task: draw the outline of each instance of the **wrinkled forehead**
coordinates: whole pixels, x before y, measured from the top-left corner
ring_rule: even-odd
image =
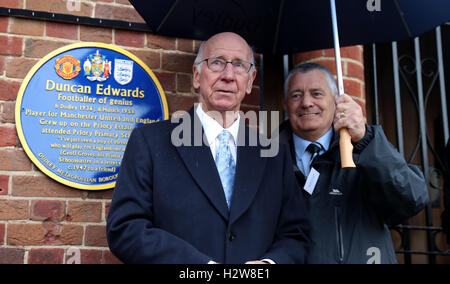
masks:
[[[217,35],[211,38],[205,43],[204,58],[215,57],[222,57],[229,60],[234,59],[240,59],[249,61],[251,56],[250,48],[245,40],[236,34],[227,33]]]
[[[322,71],[318,70],[313,70],[306,72],[297,72],[290,78],[289,83],[288,91],[290,92],[295,90],[299,90],[299,89],[304,91],[312,89],[313,90],[321,89],[331,93],[331,91],[328,85],[327,76]]]

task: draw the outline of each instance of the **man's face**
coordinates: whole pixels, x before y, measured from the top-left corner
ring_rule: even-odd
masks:
[[[284,103],[285,111],[286,109],[294,133],[304,139],[311,141],[315,141],[328,131],[332,124],[335,112],[335,98],[328,86],[325,73],[319,70],[314,70],[306,73],[297,73],[292,76],[289,82],[287,98]]]
[[[231,64],[226,64],[226,68],[220,72],[214,72],[209,69],[206,62],[202,62],[201,73],[197,72],[197,68],[193,67],[193,82],[194,88],[199,89],[200,94],[200,98],[204,111],[217,111],[221,112],[230,111],[239,111],[240,105],[246,94],[250,94],[256,73],[251,74],[247,72],[242,74],[236,74],[233,70]],[[220,58],[228,61],[237,60],[237,59],[251,62],[250,56],[251,56],[250,50],[246,42],[237,35],[229,33],[224,33],[215,36],[208,41],[204,48],[202,59],[213,58]]]

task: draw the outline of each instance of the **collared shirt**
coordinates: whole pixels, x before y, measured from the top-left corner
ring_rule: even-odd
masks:
[[[311,158],[311,153],[305,150],[312,142],[304,139],[300,137],[293,133],[293,139],[295,148],[296,158],[296,162],[299,169],[305,176],[305,173],[309,173],[309,167],[310,167],[309,163]],[[317,142],[321,144],[323,148],[319,151],[318,155],[321,155],[326,152],[329,148],[333,134],[332,127],[327,132],[316,141],[312,141]]]
[[[196,112],[203,127],[205,135],[207,139],[214,160],[216,156],[216,151],[220,144],[218,135],[224,130],[230,131],[230,138],[228,142],[233,158],[236,165],[237,145],[237,138],[239,127],[240,118],[239,114],[238,117],[229,128],[225,129],[215,120],[204,112],[201,104],[198,104],[198,107],[196,108]]]
[[[201,104],[198,104],[196,112],[203,127],[205,135],[210,146],[211,152],[215,160],[216,155],[216,151],[220,144],[218,135],[224,130],[230,131],[230,138],[228,142],[233,158],[236,164],[237,145],[236,141],[237,141],[238,130],[239,130],[240,115],[238,113],[238,117],[229,128],[225,129],[215,120],[204,112],[202,108]],[[271,264],[275,264],[274,260],[268,259],[264,259],[260,261],[265,261]],[[217,262],[210,260],[207,264],[214,264]]]

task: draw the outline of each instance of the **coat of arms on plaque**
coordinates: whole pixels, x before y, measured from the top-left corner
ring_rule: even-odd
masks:
[[[66,55],[61,58],[57,59],[56,58],[56,62],[55,69],[58,75],[62,78],[68,80],[70,80],[78,76],[79,72],[81,71],[80,62],[72,56],[70,55]]]
[[[89,55],[84,62],[83,67],[84,71],[84,75],[88,80],[93,81],[105,82],[110,76],[112,71],[112,62],[106,59],[106,56],[100,54],[98,50],[95,54]]]
[[[122,84],[120,85],[125,85],[131,82],[133,77],[133,61],[129,60],[115,59],[115,62],[114,77],[117,83]]]

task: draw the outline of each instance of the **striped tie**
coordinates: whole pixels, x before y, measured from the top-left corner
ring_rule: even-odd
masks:
[[[305,176],[308,176],[311,166],[314,160],[318,155],[319,157],[319,153],[322,148],[321,144],[317,142],[312,142],[314,143],[309,144],[307,148],[305,150],[312,154],[311,155],[310,161],[308,165],[310,165],[304,170],[308,171],[305,173]]]

